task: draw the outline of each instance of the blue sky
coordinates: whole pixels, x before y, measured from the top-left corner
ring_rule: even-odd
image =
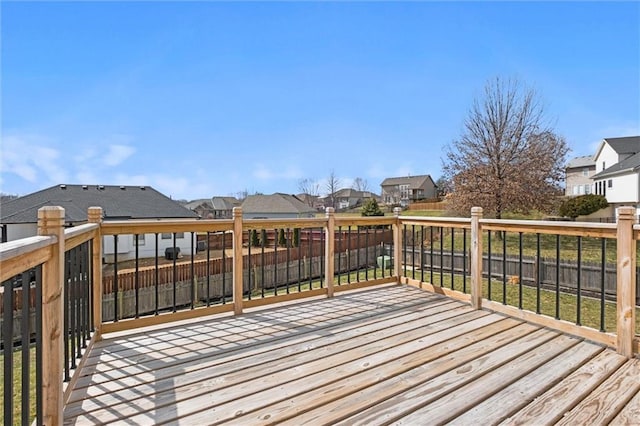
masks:
[[[636,2],[214,2],[148,2],[2,2],[1,9],[2,143],[0,161],[0,192],[24,194],[59,183],[150,185],[171,197],[191,199],[234,194],[240,191],[297,193],[299,179],[314,179],[324,191],[324,181],[333,169],[345,187],[360,176],[377,192],[384,177],[422,174],[441,175],[442,147],[459,136],[469,107],[488,79],[498,76],[517,78],[538,90],[547,108],[548,117],[572,148],[571,156],[592,154],[601,138],[640,134],[640,4]]]

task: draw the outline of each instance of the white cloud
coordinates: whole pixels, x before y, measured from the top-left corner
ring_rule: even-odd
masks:
[[[274,171],[268,168],[263,164],[257,164],[254,166],[253,177],[259,180],[266,181],[278,179],[301,179],[303,175],[300,169],[294,166],[290,166],[286,168],[281,171]]]
[[[60,163],[60,152],[57,150],[46,145],[50,142],[44,138],[34,135],[19,135],[6,134],[3,136],[2,151],[0,158],[0,170],[4,173],[11,173],[31,183],[35,183],[44,180],[49,184],[62,182],[66,181],[68,175],[66,171]]]
[[[129,145],[113,144],[108,146],[108,150],[103,159],[105,165],[113,167],[117,166],[123,162],[135,153],[135,148]]]

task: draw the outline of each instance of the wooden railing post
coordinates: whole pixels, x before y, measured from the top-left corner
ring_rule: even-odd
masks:
[[[393,258],[394,273],[397,278],[399,283],[401,282],[402,272],[402,263],[401,265],[402,252],[401,224],[399,218],[401,211],[401,207],[396,207],[392,210],[396,219],[392,227],[393,231],[394,249],[394,260]],[[383,267],[385,266],[383,261]]]
[[[483,214],[483,209],[480,207],[473,207],[471,210],[471,254],[470,258],[471,266],[471,304],[474,309],[481,309],[482,305],[482,264],[483,260],[482,255],[482,230],[480,220]]]
[[[64,352],[63,338],[64,328],[63,314],[64,302],[64,262],[65,248],[64,225],[65,212],[62,207],[46,206],[38,209],[38,235],[56,237],[57,243],[52,246],[52,255],[49,261],[44,263],[42,269],[43,278],[42,287],[42,397],[43,425],[61,425],[63,421],[63,374]]]
[[[101,225],[103,218],[103,209],[100,207],[89,207],[88,212],[88,222],[98,224],[96,235],[92,242],[92,296],[93,324],[95,331],[95,335],[99,338],[101,332],[102,318],[103,277],[102,276],[102,244]]]
[[[334,294],[334,284],[335,262],[335,209],[332,207],[327,207],[326,212],[327,224],[325,230],[325,277],[327,289],[327,295],[330,299]]]
[[[234,313],[237,315],[241,314],[243,310],[243,228],[242,207],[233,207],[233,218],[234,222],[233,229],[233,293]]]
[[[635,208],[626,206],[618,208],[617,235],[617,352],[629,358],[633,358],[633,344],[635,333],[635,328],[636,276],[636,254],[635,241],[633,237],[633,228],[635,213]]]

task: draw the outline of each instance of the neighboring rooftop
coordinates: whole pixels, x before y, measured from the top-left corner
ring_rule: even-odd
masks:
[[[630,154],[635,154],[640,152],[640,136],[629,136],[631,137],[603,138],[619,155]]]
[[[576,157],[569,161],[567,164],[566,168],[578,168],[591,167],[595,167],[595,161],[591,155],[587,156],[584,156]]]
[[[32,193],[1,204],[0,209],[0,222],[8,224],[27,223],[37,223],[37,210],[44,206],[62,206],[65,210],[65,221],[69,223],[86,222],[88,208],[93,206],[102,207],[105,220],[133,219],[184,218],[198,218],[196,214],[149,186],[84,185],[77,185],[61,184]]]
[[[595,179],[603,178],[615,175],[620,173],[631,172],[635,171],[640,170],[640,152],[619,162],[597,174],[591,177]]]
[[[427,180],[431,180],[433,183],[433,180],[430,175],[417,175],[415,176],[396,177],[386,178],[381,184],[381,186],[387,186],[404,185],[408,184],[410,189],[416,189],[421,187],[425,184]]]
[[[316,213],[316,210],[293,195],[279,193],[275,193],[270,195],[252,195],[247,197],[242,204],[243,213],[260,214],[265,213],[288,214],[286,213],[307,214]]]
[[[216,196],[211,198],[211,203],[215,211],[216,210],[222,211],[227,210],[231,210],[235,207],[239,207],[242,203],[234,197],[228,196]]]

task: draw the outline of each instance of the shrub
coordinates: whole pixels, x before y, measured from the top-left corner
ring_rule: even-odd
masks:
[[[298,228],[294,228],[293,235],[293,239],[292,246],[294,247],[298,247],[300,242],[300,229]]]
[[[383,212],[380,208],[377,202],[374,198],[369,198],[363,206],[362,209],[362,213],[361,211],[362,216],[384,216]]]
[[[278,238],[278,245],[282,246],[286,246],[287,245],[287,241],[285,235],[284,229],[279,229]]]
[[[251,231],[250,245],[253,247],[255,247],[259,246],[259,240],[257,232],[255,229]]]
[[[584,195],[568,199],[560,206],[559,212],[561,216],[575,218],[584,215],[588,215],[608,206],[608,203],[605,197],[601,195],[589,194]]]

